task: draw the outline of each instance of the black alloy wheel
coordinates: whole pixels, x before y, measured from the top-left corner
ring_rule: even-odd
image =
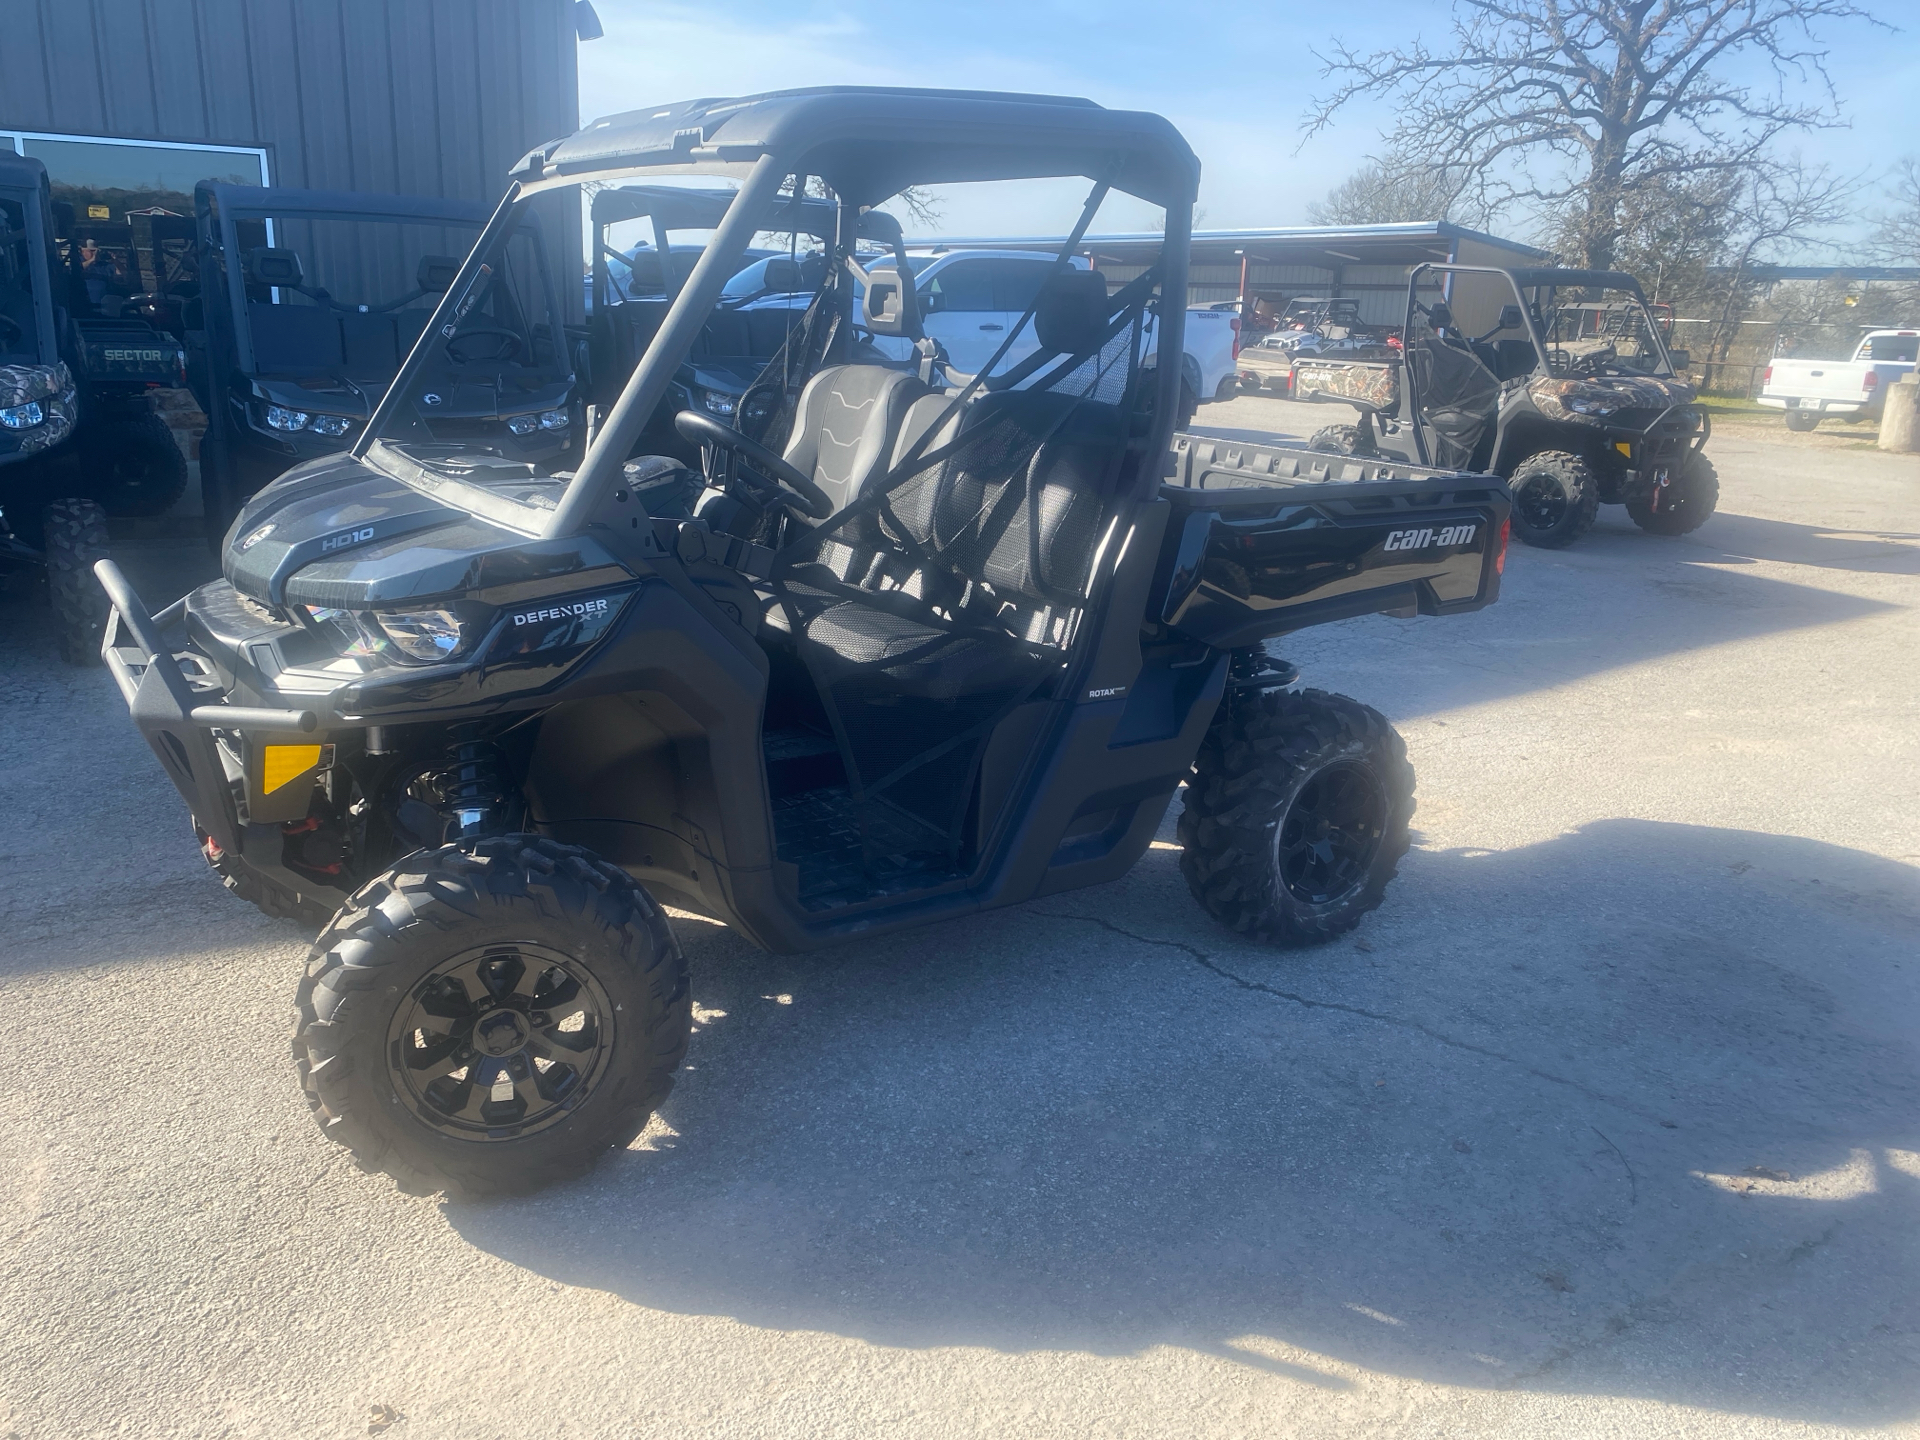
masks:
[[[1564,488],[1555,477],[1537,473],[1528,477],[1515,491],[1514,514],[1531,529],[1538,531],[1550,531],[1562,523],[1569,509],[1569,499]]]
[[[296,996],[295,1067],[321,1134],[351,1150],[360,1169],[389,1173],[404,1191],[467,1199],[527,1192],[586,1172],[611,1150],[626,1147],[669,1093],[692,1030],[687,963],[658,904],[627,873],[590,852],[543,836],[519,834],[468,840],[411,854],[351,896],[318,937]]]
[[[1511,532],[1525,543],[1540,548],[1563,548],[1575,542],[1592,526],[1599,505],[1598,482],[1586,459],[1574,453],[1547,451],[1527,457],[1515,467],[1509,484],[1514,497]]]
[[[1390,807],[1380,775],[1363,759],[1341,760],[1316,772],[1302,785],[1275,831],[1275,863],[1288,893],[1304,904],[1318,906],[1334,904],[1365,884],[1386,831]]]
[[[1320,944],[1348,931],[1379,904],[1410,842],[1409,823],[1415,808],[1413,773],[1402,740],[1380,713],[1349,698],[1314,690],[1272,690],[1236,694],[1222,706],[1196,757],[1178,824],[1182,871],[1196,900],[1215,920],[1250,938],[1287,947]]]
[[[408,1001],[397,1008],[388,1035],[388,1061],[396,1091],[422,1123],[449,1135],[495,1142],[533,1134],[560,1121],[588,1097],[607,1069],[613,1042],[613,1006],[594,977],[558,952],[535,944],[511,943],[465,951],[440,965],[414,986]]]

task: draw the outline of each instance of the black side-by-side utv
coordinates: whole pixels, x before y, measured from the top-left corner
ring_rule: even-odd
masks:
[[[1666,346],[1667,330],[1632,276],[1617,272],[1425,264],[1409,272],[1403,356],[1380,366],[1315,358],[1294,367],[1297,398],[1349,404],[1362,411],[1361,424],[1326,427],[1308,442],[1316,449],[1498,473],[1511,484],[1514,535],[1535,547],[1563,548],[1587,533],[1602,503],[1622,503],[1639,528],[1662,536],[1689,533],[1710,518],[1718,503],[1719,479],[1704,449],[1712,424],[1680,372],[1689,356]]]
[[[70,454],[81,408],[76,372],[84,365],[77,330],[56,297],[53,281],[56,246],[46,172],[39,161],[0,151],[0,587],[10,590],[44,581],[62,657],[75,665],[95,662],[108,608],[90,577],[91,566],[107,555],[106,515],[95,499],[75,492]]]
[[[668,105],[607,119],[531,153],[350,452],[297,466],[251,499],[230,531],[221,579],[151,614],[110,562],[98,568],[116,609],[104,653],[139,728],[192,811],[204,854],[232,889],[268,910],[324,926],[298,989],[294,1063],[323,1132],[406,1185],[472,1195],[526,1189],[581,1171],[637,1134],[668,1093],[691,1032],[687,969],[662,906],[702,912],[775,951],[806,951],[1121,878],[1143,853],[1182,785],[1181,866],[1200,905],[1246,937],[1297,946],[1345,933],[1378,903],[1407,846],[1414,782],[1400,738],[1374,709],[1294,682],[1264,642],[1316,623],[1378,612],[1445,616],[1497,598],[1510,501],[1497,478],[1175,434],[1196,158],[1167,121],[1075,100],[959,92],[826,89]],[[575,470],[530,462],[499,443],[428,441],[405,427],[443,345],[459,345],[519,216],[546,194],[638,176],[724,178],[738,190]],[[1052,273],[991,362],[959,387],[939,388],[911,288],[857,263],[862,214],[911,186],[1059,176],[1086,199]],[[817,177],[836,200],[831,249],[801,323],[744,397],[745,429],[689,408],[675,426],[703,448],[704,488],[692,508],[648,505],[649,461],[629,457],[753,241]],[[1110,190],[1164,210],[1164,247],[1157,262],[1118,286],[1069,260]],[[915,358],[892,364],[855,343],[859,331],[908,339]],[[1029,326],[1038,348],[1003,363]]]
[[[461,262],[443,250],[466,250],[490,216],[485,206],[428,197],[202,183],[194,190],[199,293],[182,311],[189,381],[209,423],[202,445],[203,497],[209,538],[217,543],[248,496],[293,466],[350,448],[423,331]],[[550,268],[536,215],[527,214],[471,299],[457,340],[432,346],[403,415],[413,437],[429,442],[488,445],[517,460],[543,464],[576,453],[581,406],[574,390],[573,359],[561,326],[559,276]],[[363,298],[330,288],[364,288]]]

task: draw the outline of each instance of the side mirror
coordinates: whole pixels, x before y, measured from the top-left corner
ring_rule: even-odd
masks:
[[[862,315],[866,328],[875,335],[897,336],[906,334],[905,320],[906,310],[901,281],[891,270],[877,270],[870,273],[862,298]]]
[[[780,293],[791,293],[800,291],[806,288],[801,266],[795,261],[788,259],[772,259],[767,261],[763,274],[765,290]]]
[[[1683,349],[1669,349],[1667,353],[1672,366],[1676,371],[1687,369],[1690,364],[1690,351]]]
[[[1497,330],[1502,331],[1519,330],[1524,328],[1524,313],[1519,305],[1510,303],[1503,306],[1500,312]]]
[[[935,313],[944,309],[943,298],[939,291],[930,289],[924,289],[917,292],[920,310],[923,315]]]

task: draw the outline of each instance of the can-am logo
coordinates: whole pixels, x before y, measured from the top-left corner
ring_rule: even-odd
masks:
[[[516,626],[543,623],[555,620],[601,615],[607,612],[610,602],[608,597],[574,603],[555,605],[514,614],[513,621]]]
[[[1478,528],[1477,522],[1444,527],[1438,529],[1402,530],[1388,533],[1382,547],[1386,551],[1404,551],[1440,546],[1462,545],[1472,542]]]
[[[320,549],[323,554],[371,540],[376,532],[373,526],[367,526],[356,530],[338,533],[322,540]]]

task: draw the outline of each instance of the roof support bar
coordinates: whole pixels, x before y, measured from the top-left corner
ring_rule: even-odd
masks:
[[[622,477],[626,455],[664,395],[682,356],[686,354],[738,259],[765,218],[778,187],[791,168],[771,154],[760,157],[669,310],[661,326],[596,435],[577,472],[543,530],[546,537],[561,537],[580,532],[613,482]]]

